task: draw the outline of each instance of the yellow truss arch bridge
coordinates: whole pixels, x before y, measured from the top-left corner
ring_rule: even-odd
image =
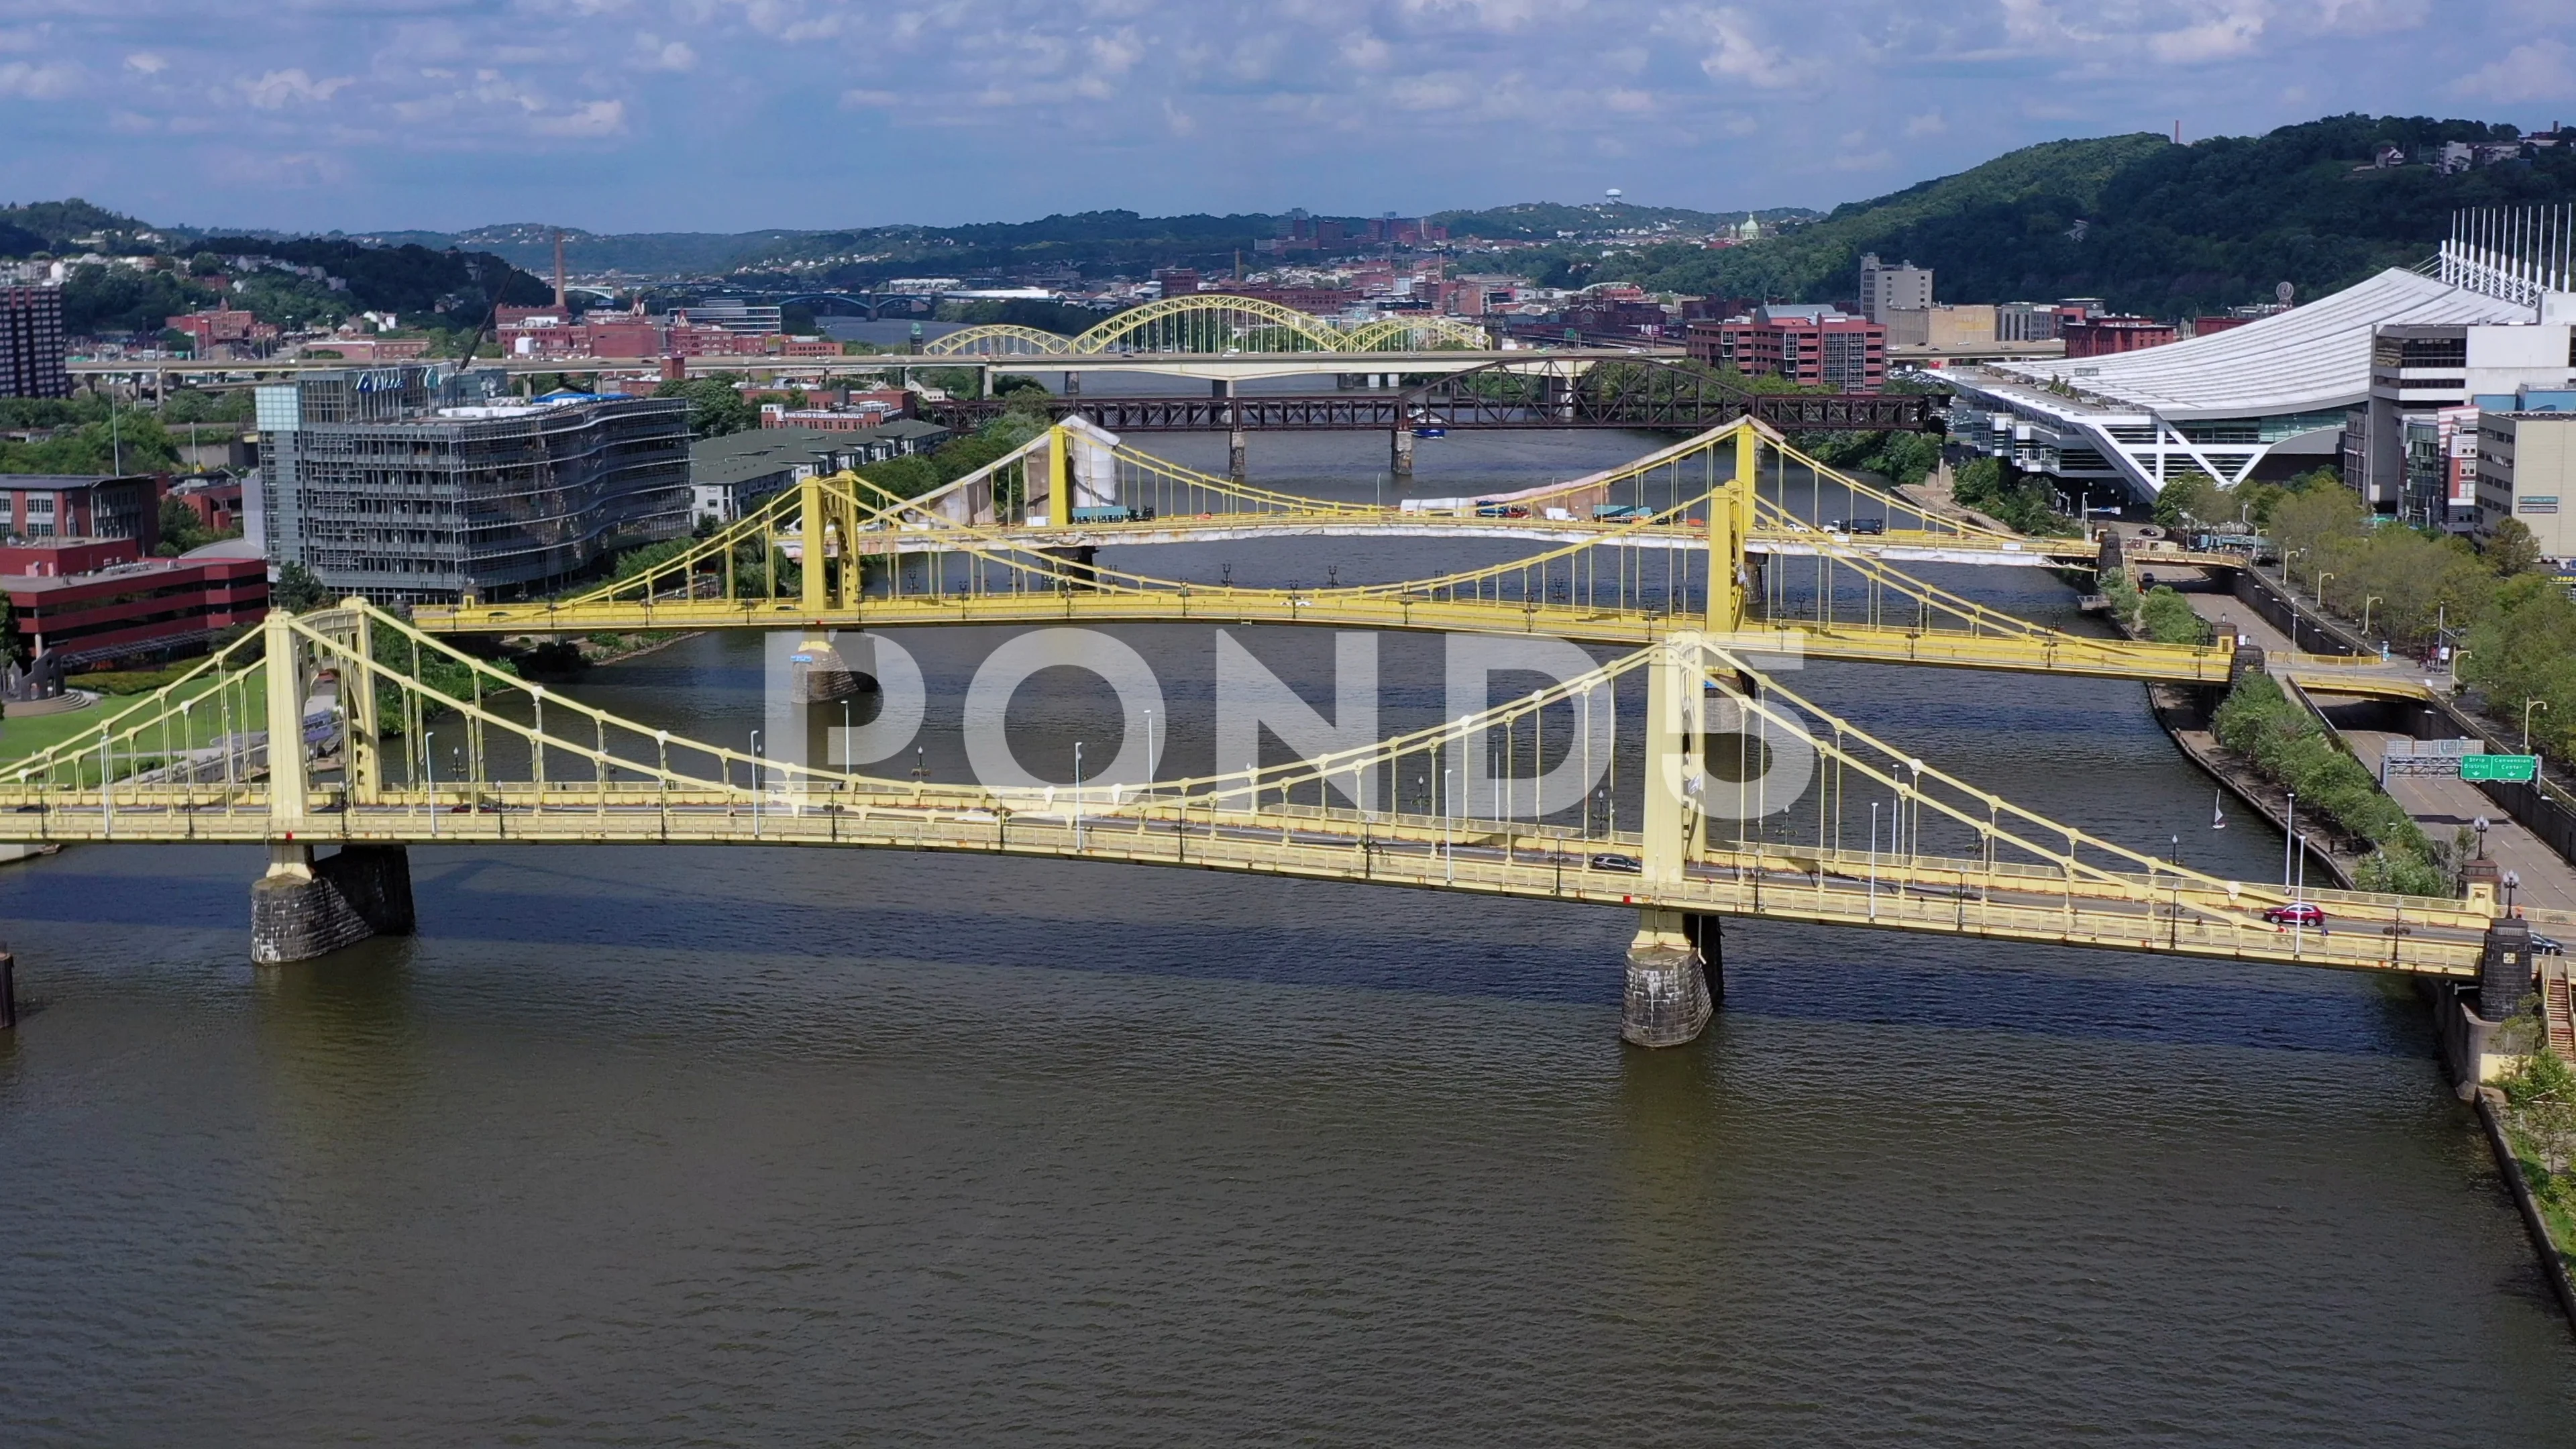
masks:
[[[969,327],[924,343],[924,355],[988,357],[1035,357],[1121,353],[1375,353],[1487,348],[1493,344],[1483,328],[1452,318],[1432,316],[1388,316],[1346,329],[1322,318],[1266,299],[1211,293],[1164,299],[1120,312],[1072,338],[1018,325],[990,324]]]

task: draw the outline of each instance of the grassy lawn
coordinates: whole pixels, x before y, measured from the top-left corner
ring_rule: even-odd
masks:
[[[0,719],[0,762],[19,761],[70,740],[83,737],[94,743],[101,725],[141,702],[138,696],[108,696],[88,708],[56,714]],[[121,777],[123,757],[129,753],[154,754],[213,743],[224,731],[224,713],[210,696],[214,681],[207,677],[182,689],[181,697],[207,701],[188,712],[184,732],[177,721],[171,722],[166,735],[157,724],[139,740],[118,743]],[[235,731],[258,730],[265,727],[265,693],[256,679],[247,691],[232,690],[232,727]]]

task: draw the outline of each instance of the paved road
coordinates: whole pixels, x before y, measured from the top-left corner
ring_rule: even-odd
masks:
[[[2435,840],[2449,841],[2460,827],[2482,816],[2492,825],[2486,838],[2488,852],[2501,868],[2519,875],[2516,903],[2540,908],[2576,910],[2576,869],[2472,785],[2453,778],[2402,776],[2388,781],[2388,791]],[[2230,595],[2188,594],[2196,612],[2225,629],[2232,629],[2269,653],[2289,649],[2289,639],[2248,605]],[[2343,732],[2361,761],[2376,774],[2387,742],[2399,736],[2386,732],[2348,729]],[[2323,706],[2336,697],[2328,695],[2317,700]]]
[[[2475,787],[2454,777],[2398,776],[2388,780],[2386,788],[2428,834],[2439,840],[2449,840],[2459,828],[2482,816],[2492,825],[2486,836],[2487,851],[2502,870],[2515,872],[2521,880],[2514,899],[2518,905],[2556,909],[2576,909],[2576,869]],[[2345,736],[2362,762],[2376,772],[2387,742],[2400,736],[2381,731],[2345,730]]]

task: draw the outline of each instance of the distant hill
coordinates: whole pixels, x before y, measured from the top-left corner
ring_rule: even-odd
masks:
[[[584,273],[612,272],[654,277],[721,275],[748,259],[759,257],[809,233],[784,229],[734,233],[683,232],[607,234],[564,228],[567,270]],[[418,231],[368,233],[351,239],[389,245],[415,244],[437,249],[454,247],[490,253],[533,273],[550,276],[553,262],[552,226],[541,223],[514,223],[480,227],[457,233]]]
[[[1092,275],[1135,274],[1158,267],[1223,268],[1239,253],[1247,265],[1255,265],[1254,244],[1275,234],[1277,218],[1264,214],[1204,215],[1149,218],[1129,210],[1053,215],[1030,222],[973,224],[944,228],[898,226],[802,233],[738,264],[747,267],[825,263],[817,280],[836,286],[856,286],[890,277],[932,275],[969,277],[1058,264]]]
[[[2092,295],[2121,310],[2169,316],[2268,300],[2282,280],[2306,298],[2340,288],[2385,267],[2414,265],[2434,252],[2456,207],[2576,201],[2576,154],[2544,150],[2539,159],[2438,176],[2428,164],[2362,170],[2382,142],[2415,151],[2444,142],[2512,139],[2513,128],[2472,121],[2348,115],[2285,127],[2258,138],[2214,138],[2179,147],[2153,133],[2045,143],[1883,197],[1838,207],[1823,220],[1756,245],[1720,250],[1661,245],[1599,263],[1584,280],[1632,279],[1652,288],[1733,297],[1832,302],[1853,296],[1864,251],[1933,268],[1941,302],[1980,302]]]
[[[98,207],[79,198],[0,206],[0,256],[25,256],[32,252],[69,250],[72,237],[102,236],[117,251],[137,250],[131,245],[121,245],[137,235],[156,231],[149,223]]]
[[[1622,202],[1576,206],[1549,202],[1528,202],[1479,210],[1455,210],[1436,213],[1425,220],[1446,228],[1455,239],[1551,240],[1563,233],[1589,233],[1604,230],[1674,230],[1703,236],[1741,221],[1745,212],[1714,213],[1678,208],[1648,207]],[[1812,220],[1822,214],[1810,209],[1793,207],[1758,210],[1752,213],[1760,221],[1769,225],[1788,220]]]

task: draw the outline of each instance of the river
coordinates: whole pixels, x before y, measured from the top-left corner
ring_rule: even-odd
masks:
[[[1651,1054],[1618,1043],[1620,957],[1631,923],[1600,910],[1087,864],[765,849],[415,849],[421,933],[285,970],[246,964],[248,850],[99,846],[0,873],[0,912],[31,1012],[0,1045],[0,1440],[17,1445],[398,1443],[2243,1444],[2576,1444],[2576,1351],[2406,987],[2355,976],[1736,922],[1725,927],[1725,1008],[1700,1043]],[[1964,776],[2131,844],[2255,879],[2277,872],[2282,842],[2251,819],[2210,830],[2211,788],[2152,723],[2137,685],[1818,664],[1796,687]],[[734,739],[761,722],[758,642],[708,635],[594,674],[576,693],[672,729]],[[1418,490],[1432,495],[1567,477],[1643,447],[1614,434],[1426,441]],[[1373,488],[1383,437],[1255,437],[1254,481],[1351,495]],[[1133,629],[1177,703],[1171,759],[1205,766],[1209,637]],[[1015,715],[1050,757],[1068,737],[1115,740],[1105,697],[1040,682]],[[996,636],[959,630],[906,636],[944,702]],[[1315,635],[1247,629],[1242,640],[1311,694],[1329,654]],[[2042,573],[1943,578],[2060,617],[2072,594]],[[1169,566],[1315,567],[1245,546]],[[1388,678],[1437,667],[1431,640],[1388,641]],[[1221,469],[1222,437],[1146,441],[1149,449]],[[1413,573],[1477,554],[1420,542],[1398,546]]]

